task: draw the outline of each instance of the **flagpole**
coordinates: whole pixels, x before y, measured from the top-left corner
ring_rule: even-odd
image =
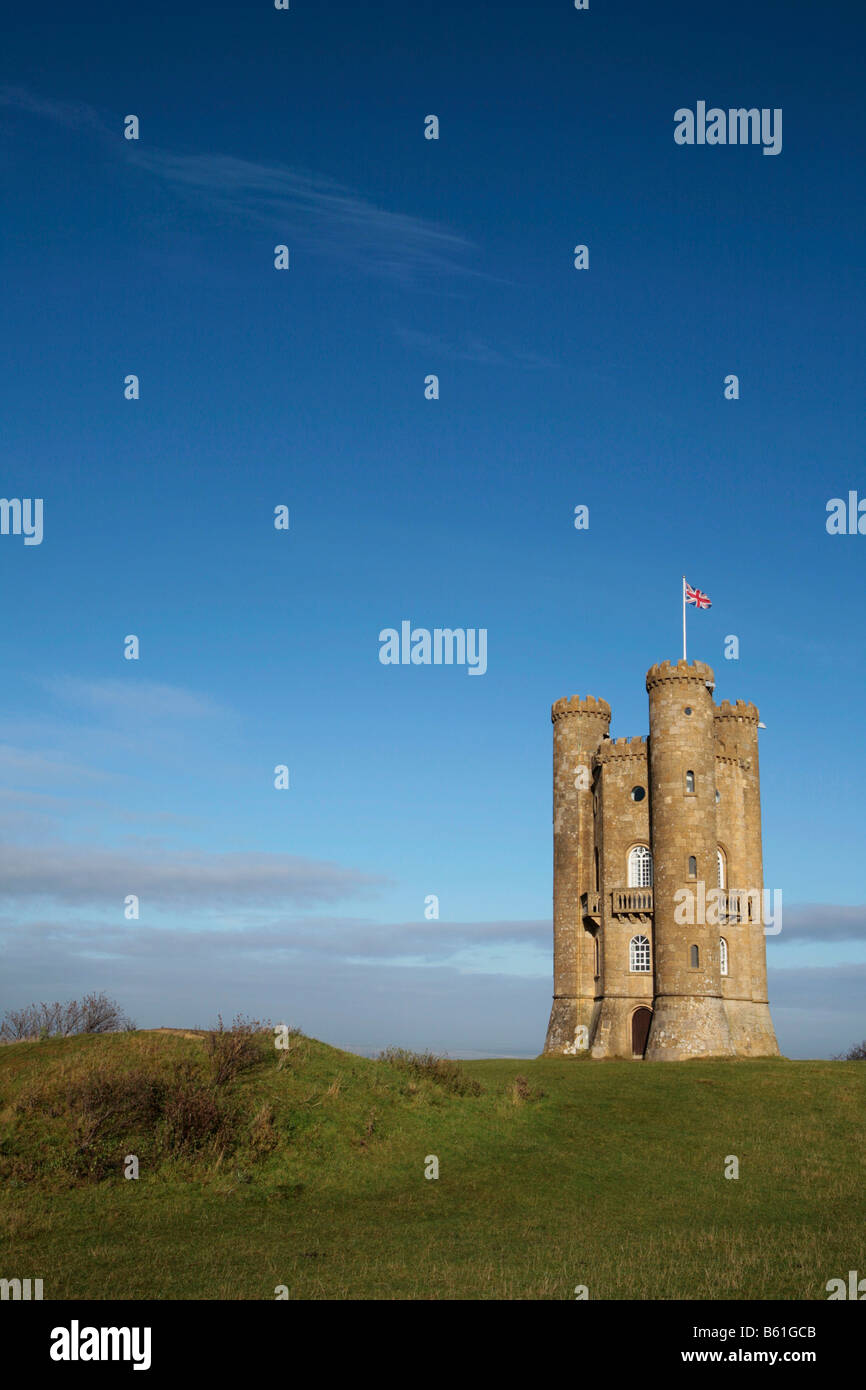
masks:
[[[685,600],[686,588],[686,584],[685,575],[682,578],[682,611],[683,633],[683,660],[687,662],[686,645],[686,604]]]

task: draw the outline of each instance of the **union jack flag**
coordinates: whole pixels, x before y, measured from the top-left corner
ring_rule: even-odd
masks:
[[[711,600],[707,595],[698,589],[692,588],[686,581],[685,586],[685,602],[694,605],[699,609],[709,608],[711,605]]]

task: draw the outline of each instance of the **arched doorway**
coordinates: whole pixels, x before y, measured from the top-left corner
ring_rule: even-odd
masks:
[[[632,1032],[632,1051],[634,1057],[644,1057],[652,1014],[652,1010],[647,1007],[640,1007],[633,1013],[631,1022]]]

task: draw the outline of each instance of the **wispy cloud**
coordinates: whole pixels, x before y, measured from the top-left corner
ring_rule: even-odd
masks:
[[[210,698],[182,687],[138,679],[132,673],[128,679],[84,680],[69,676],[58,677],[44,682],[45,688],[62,700],[84,707],[122,723],[133,722],[200,719],[225,713],[222,707]]]
[[[484,275],[482,271],[468,264],[468,253],[475,251],[469,239],[425,219],[386,208],[328,176],[272,162],[259,161],[221,153],[181,153],[155,148],[143,141],[124,141],[120,115],[112,120],[86,104],[41,97],[20,86],[0,86],[0,107],[53,121],[66,127],[91,131],[129,165],[149,175],[184,198],[245,220],[267,225],[278,239],[316,255],[335,254],[368,272],[406,282],[434,272],[455,276]]]
[[[783,918],[783,934],[777,939],[787,941],[833,942],[854,940],[866,941],[866,905],[810,904],[798,904],[785,908]]]
[[[103,780],[109,775],[96,769],[84,766],[58,753],[49,750],[38,753],[5,744],[0,744],[0,776],[11,780],[24,779],[40,781],[54,785],[61,779]]]
[[[555,368],[558,364],[538,352],[503,342],[495,345],[473,333],[465,333],[459,341],[451,342],[431,332],[397,325],[395,329],[396,336],[407,346],[445,359],[463,361],[485,366],[518,366],[533,370],[547,370]]]
[[[86,846],[49,845],[42,847],[0,844],[0,876],[6,897],[13,901],[54,899],[73,907],[98,904],[119,905],[132,892],[146,902],[171,907],[206,911],[238,904],[271,904],[278,902],[306,907],[368,893],[382,884],[384,879],[332,863],[283,854],[197,851],[169,852],[148,842],[139,848],[114,849]]]

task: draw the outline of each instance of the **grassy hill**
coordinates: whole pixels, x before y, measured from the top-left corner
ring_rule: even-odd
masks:
[[[43,1278],[46,1298],[273,1299],[276,1285],[287,1285],[290,1298],[573,1298],[576,1285],[587,1285],[591,1299],[752,1298],[826,1299],[825,1281],[866,1267],[863,1155],[866,1126],[866,1067],[856,1063],[767,1061],[658,1064],[547,1059],[428,1065],[397,1055],[381,1062],[359,1058],[294,1033],[288,1051],[276,1051],[269,1035],[258,1035],[250,1069],[218,1084],[202,1036],[141,1032],[0,1046],[0,1277]],[[126,1155],[139,1158],[139,1180],[123,1178]],[[726,1156],[739,1158],[739,1179],[724,1178]],[[429,1155],[439,1158],[439,1180],[424,1178]]]

